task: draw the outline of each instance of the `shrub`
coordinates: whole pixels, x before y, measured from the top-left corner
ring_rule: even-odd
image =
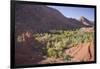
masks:
[[[45,43],[45,46],[43,50],[46,50],[44,51],[46,56],[51,57],[57,57],[55,58],[59,57],[57,58],[62,57],[64,57],[65,60],[69,60],[70,56],[63,56],[63,51],[67,48],[71,47],[76,46],[81,43],[84,43],[93,41],[94,36],[93,32],[82,32],[78,30],[74,31],[76,30],[72,31],[63,31],[59,30],[61,31],[57,31],[57,33],[54,33],[54,30],[52,34],[52,32],[48,33],[43,33],[42,35],[40,34],[35,34],[33,35],[35,39],[42,43]]]

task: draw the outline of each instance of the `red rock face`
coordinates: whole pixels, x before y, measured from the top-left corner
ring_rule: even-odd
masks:
[[[88,26],[92,27],[93,25],[93,23],[87,19],[85,17],[81,16],[79,21],[83,24],[87,26]]]
[[[81,44],[75,47],[70,48],[70,49],[65,50],[65,55],[70,55],[72,57],[72,61],[75,62],[88,61],[94,61],[94,47],[93,43],[83,43],[85,44]]]

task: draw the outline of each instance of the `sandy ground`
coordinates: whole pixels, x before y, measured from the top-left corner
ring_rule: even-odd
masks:
[[[90,42],[88,43],[81,44],[75,47],[73,47],[69,49],[65,50],[65,55],[70,55],[72,58],[73,56],[72,61],[78,62],[85,61],[93,61],[94,59],[94,44]]]

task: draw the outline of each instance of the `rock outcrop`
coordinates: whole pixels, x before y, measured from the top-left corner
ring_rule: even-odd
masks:
[[[94,26],[93,22],[92,22],[86,18],[82,16],[81,16],[79,21],[83,24],[90,27]]]
[[[66,50],[65,51],[65,55],[68,55],[72,57],[71,61],[74,62],[79,62],[84,61],[82,62],[87,61],[94,61],[94,47],[93,43],[89,43],[91,42],[87,43],[81,44],[75,47],[70,48]]]

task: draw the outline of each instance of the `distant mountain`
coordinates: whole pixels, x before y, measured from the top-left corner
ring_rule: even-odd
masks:
[[[80,21],[72,18],[68,18],[63,15],[57,10],[53,8],[48,7],[43,5],[32,5],[26,4],[20,5],[22,4],[16,4],[15,20],[16,24],[15,22],[15,31],[16,29],[15,33],[17,34],[25,31],[31,31],[35,33],[38,32],[45,32],[49,30],[70,30],[79,28],[83,27],[87,27],[91,24],[90,23],[86,18],[82,17],[81,17]]]
[[[84,17],[82,16],[81,16],[79,21],[83,24],[87,26],[93,27],[92,26],[94,25],[92,21],[90,21]]]

